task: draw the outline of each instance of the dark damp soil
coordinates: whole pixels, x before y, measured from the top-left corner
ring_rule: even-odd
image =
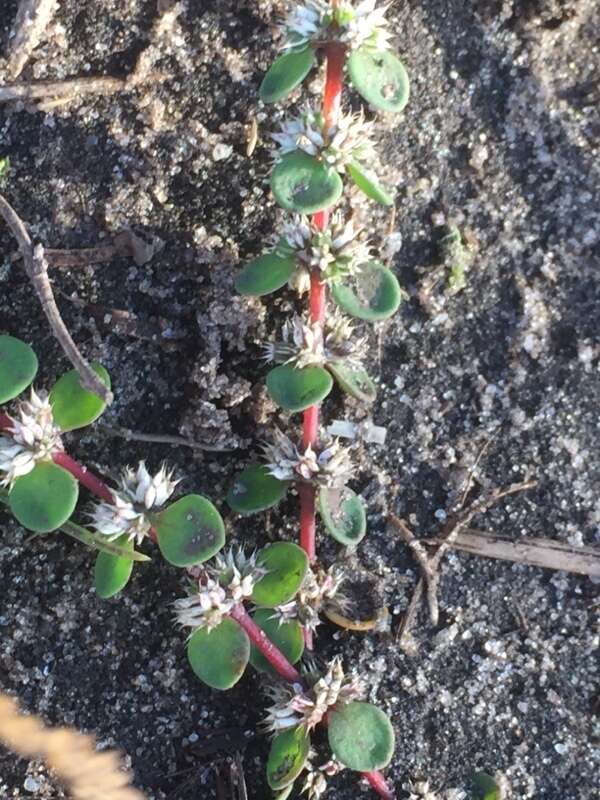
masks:
[[[499,776],[507,797],[564,800],[600,799],[598,584],[582,577],[452,553],[444,559],[440,626],[433,630],[424,611],[417,620],[414,653],[399,651],[394,636],[419,573],[405,546],[383,523],[391,507],[422,536],[436,534],[484,443],[492,439],[476,469],[474,493],[530,476],[539,481],[532,491],[506,499],[473,525],[517,540],[535,536],[588,545],[600,544],[599,368],[600,342],[600,191],[598,89],[600,11],[594,0],[406,0],[390,11],[396,43],[412,79],[412,99],[401,119],[380,118],[381,161],[397,197],[395,221],[380,213],[373,231],[409,296],[396,318],[369,331],[371,372],[379,377],[379,397],[370,411],[336,397],[325,404],[325,418],[371,419],[388,430],[386,446],[360,447],[354,487],[369,505],[369,534],[352,557],[373,575],[390,610],[392,632],[361,634],[322,625],[317,641],[319,658],[339,654],[366,677],[370,697],[391,715],[398,743],[388,775],[400,798],[410,797],[410,781],[428,779],[432,800],[467,798],[469,774],[480,768]],[[256,86],[276,51],[271,27],[282,7],[270,0],[210,3],[189,0],[157,63],[168,79],[111,97],[87,96],[48,111],[20,104],[0,108],[0,152],[12,161],[5,192],[37,240],[52,248],[83,248],[109,243],[118,231],[131,230],[152,246],[154,256],[141,266],[129,257],[53,273],[54,290],[66,322],[85,355],[107,365],[116,395],[102,422],[148,433],[181,434],[221,450],[201,452],[110,437],[97,426],[67,439],[71,454],[107,475],[144,457],[152,468],[167,459],[183,479],[179,490],[209,495],[223,512],[231,539],[256,544],[297,534],[296,503],[292,496],[272,512],[240,522],[223,503],[227,487],[274,422],[292,431],[297,419],[281,419],[266,398],[258,343],[274,332],[294,306],[285,292],[264,303],[236,297],[231,284],[242,260],[259,252],[281,217],[268,192],[269,135],[284,111],[260,107]],[[139,568],[121,596],[104,603],[92,591],[93,554],[60,534],[33,539],[0,511],[0,686],[52,724],[70,724],[125,752],[139,787],[153,800],[216,798],[215,770],[240,750],[251,800],[270,797],[262,774],[269,742],[254,733],[265,703],[252,672],[225,696],[202,687],[186,664],[184,636],[173,626],[170,603],[182,592],[181,575],[158,558]],[[76,75],[126,75],[147,43],[156,8],[152,0],[64,0],[45,41],[36,50],[21,79],[62,79]],[[30,340],[41,358],[39,385],[48,385],[67,365],[23,274],[12,237],[0,227],[0,330]],[[429,305],[418,294],[440,260],[435,231],[447,220],[457,224],[472,253],[466,288],[454,297],[435,289]],[[0,794],[8,798],[56,798],[64,796],[42,767],[1,751]],[[331,782],[328,797],[349,800],[369,791],[347,772]],[[5,48],[18,3],[0,0],[0,48]],[[319,542],[324,563],[348,556],[332,540]],[[246,156],[247,125],[257,119],[260,141],[251,158]]]

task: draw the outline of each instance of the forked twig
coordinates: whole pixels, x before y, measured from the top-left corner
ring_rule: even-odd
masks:
[[[439,623],[439,606],[438,593],[440,578],[440,563],[445,553],[454,543],[457,537],[470,523],[475,516],[485,512],[504,497],[518,492],[525,491],[536,485],[536,481],[530,480],[513,484],[503,489],[494,489],[486,493],[467,508],[459,511],[452,515],[444,526],[441,535],[434,541],[424,541],[438,547],[432,555],[428,555],[422,540],[417,539],[405,521],[390,512],[388,520],[410,548],[419,566],[422,575],[416,586],[409,606],[398,631],[397,638],[401,645],[406,642],[416,615],[423,592],[426,591],[430,617],[434,626]]]
[[[48,266],[44,253],[44,247],[40,244],[34,246],[23,222],[7,200],[0,193],[0,213],[16,239],[23,258],[24,268],[35,290],[51,328],[67,357],[80,375],[82,386],[100,397],[109,405],[113,399],[113,394],[99,378],[79,351],[62,318],[54,297],[48,275]]]

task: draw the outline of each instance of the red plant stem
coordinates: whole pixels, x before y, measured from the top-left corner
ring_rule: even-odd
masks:
[[[322,111],[324,119],[325,134],[337,123],[340,111],[343,86],[346,49],[344,45],[337,43],[332,43],[326,46],[327,68]],[[300,504],[300,543],[312,563],[316,557],[316,493],[314,487],[301,484],[299,488]],[[327,295],[325,283],[321,281],[319,271],[315,270],[311,273],[310,300],[310,321],[322,326],[325,320]],[[303,420],[303,449],[315,446],[318,440],[320,408],[318,403],[305,410]],[[329,211],[325,210],[313,215],[313,224],[320,230],[326,230],[329,223]]]
[[[94,494],[110,504],[114,504],[114,499],[111,492],[104,482],[91,472],[90,472],[86,466],[80,464],[63,451],[57,451],[52,454],[52,459],[54,463],[60,466],[69,472],[84,486]]]
[[[394,792],[388,785],[384,777],[380,772],[374,771],[364,772],[361,774],[369,783],[378,795],[385,800],[394,800],[395,796]]]
[[[230,613],[230,617],[236,621],[243,629],[247,634],[250,640],[264,656],[279,674],[286,680],[292,683],[298,683],[304,685],[300,674],[279,649],[268,638],[264,632],[250,617],[242,604],[237,604]]]
[[[300,674],[284,655],[269,639],[250,617],[242,604],[237,604],[230,613],[230,617],[236,621],[247,634],[250,640],[264,656],[279,674],[287,681],[307,688]],[[378,772],[362,772],[362,776],[367,780],[378,795],[386,800],[394,800],[394,795],[388,786],[382,774]]]
[[[10,417],[0,412],[0,430],[4,429],[7,430],[12,428],[12,423]]]

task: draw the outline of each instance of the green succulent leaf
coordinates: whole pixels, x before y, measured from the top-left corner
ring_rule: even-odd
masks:
[[[374,173],[362,167],[358,162],[354,161],[347,165],[347,170],[352,180],[359,189],[368,197],[383,206],[391,206],[394,202],[393,198],[383,187]]]
[[[352,702],[333,709],[329,714],[328,737],[331,749],[340,762],[350,769],[363,772],[382,769],[391,761],[394,748],[394,732],[388,716],[374,705],[362,702]]]
[[[277,58],[264,77],[259,92],[260,99],[266,103],[274,103],[280,101],[292,92],[305,78],[310,71],[316,60],[315,52],[311,46],[302,50],[285,53]]]
[[[185,567],[201,563],[213,557],[225,544],[225,528],[221,516],[213,504],[204,497],[192,494],[181,498],[154,517],[154,526],[157,534],[159,547],[164,558],[174,566]]]
[[[270,474],[266,466],[262,465],[251,465],[244,469],[236,478],[227,496],[227,502],[232,509],[238,513],[247,514],[265,510],[277,504],[285,495],[289,487],[289,482],[279,480]]]
[[[130,547],[128,542],[123,546],[119,545],[118,540],[111,540],[107,536],[100,534],[95,534],[71,521],[67,521],[60,526],[60,530],[64,533],[85,545],[100,552],[127,559],[131,561],[146,562],[151,561],[150,557]]]
[[[337,489],[322,487],[319,493],[319,511],[325,527],[332,537],[344,545],[353,546],[359,543],[364,537],[366,533],[366,513],[360,497],[348,487]]]
[[[32,471],[16,480],[9,494],[9,505],[14,516],[26,529],[40,533],[46,533],[56,530],[73,514],[78,498],[78,483],[70,473],[51,462],[44,462],[37,463]]]
[[[279,792],[278,791],[273,800],[287,800],[291,794],[294,789],[294,783],[289,784],[289,785]]]
[[[289,730],[284,731],[273,738],[267,764],[267,778],[269,786],[274,790],[284,789],[292,783],[302,771],[307,761],[310,747],[310,738],[304,726],[298,726]]]
[[[6,183],[10,169],[10,158],[7,156],[0,156],[0,186],[2,186]]]
[[[119,593],[127,584],[131,576],[134,563],[131,556],[114,555],[106,552],[100,552],[96,558],[95,569],[95,590],[100,598],[107,599]],[[134,544],[133,540],[129,541],[126,533],[116,540],[116,545],[121,548],[133,554]]]
[[[302,411],[312,405],[320,402],[330,393],[333,383],[331,376],[325,369],[319,366],[310,366],[298,368],[285,364],[272,369],[268,374],[266,381],[268,393],[275,402],[283,409],[292,412]]]
[[[364,402],[371,403],[376,399],[377,390],[375,384],[364,368],[351,366],[342,361],[328,363],[327,367],[334,377],[342,390],[353,397]]]
[[[285,257],[273,252],[263,255],[247,264],[235,281],[236,290],[242,295],[253,296],[263,296],[275,291],[284,286],[296,270],[296,259],[290,256]]]
[[[250,655],[250,641],[244,630],[232,619],[226,618],[220,624],[210,631],[206,628],[200,628],[194,632],[188,643],[187,652],[189,662],[195,674],[205,683],[213,688],[220,690],[227,690],[237,683],[245,671]]]
[[[351,54],[348,60],[348,68],[350,79],[353,85],[366,101],[377,108],[390,112],[399,113],[404,109],[409,100],[410,90],[409,78],[405,68],[401,61],[392,53],[388,51],[374,51],[366,47],[361,47]]]
[[[399,306],[402,299],[402,292],[395,276],[390,270],[380,263],[375,261],[371,261],[362,265],[358,273],[332,285],[332,295],[335,301],[344,311],[357,318],[369,321],[376,321],[384,319],[395,313]]]
[[[271,179],[271,188],[278,203],[285,209],[305,214],[312,214],[327,208],[334,204],[341,196],[343,189],[342,181],[337,171],[315,158],[302,151],[298,150],[284,155],[274,168]]]
[[[30,346],[18,339],[8,335],[0,335],[0,404],[6,403],[16,397],[31,384],[38,370],[38,359]]]
[[[302,627],[297,620],[281,622],[277,615],[270,609],[260,608],[253,615],[254,621],[264,632],[268,638],[286,657],[291,664],[297,663],[304,652],[304,636]],[[274,675],[278,674],[258,649],[252,644],[250,656],[250,663],[258,670]]]
[[[304,579],[308,566],[308,559],[304,550],[295,544],[286,542],[278,542],[265,546],[258,555],[258,564],[266,569],[267,573],[256,583],[252,596],[253,602],[257,605],[271,608],[287,602],[293,598],[299,589]]]
[[[501,792],[500,788],[494,779],[487,773],[481,771],[473,774],[471,779],[474,791],[473,800],[501,800]]]
[[[100,397],[82,387],[80,381],[80,377],[77,371],[73,369],[63,375],[56,383],[50,393],[50,399],[56,424],[64,431],[69,431],[85,427],[95,421],[105,410],[106,404]],[[94,362],[90,366],[109,390],[111,385],[109,374],[101,364]]]

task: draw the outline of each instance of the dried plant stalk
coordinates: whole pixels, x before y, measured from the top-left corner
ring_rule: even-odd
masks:
[[[5,695],[0,695],[0,740],[10,749],[23,757],[41,759],[53,770],[70,791],[74,800],[144,800],[143,794],[130,786],[130,775],[121,769],[118,755],[114,752],[96,752],[94,745],[94,739],[67,728],[49,730],[37,717],[21,715],[16,701]]]
[[[14,26],[9,54],[8,69],[9,76],[13,79],[19,76],[34,50],[39,43],[46,29],[58,8],[58,0],[21,0]]]

